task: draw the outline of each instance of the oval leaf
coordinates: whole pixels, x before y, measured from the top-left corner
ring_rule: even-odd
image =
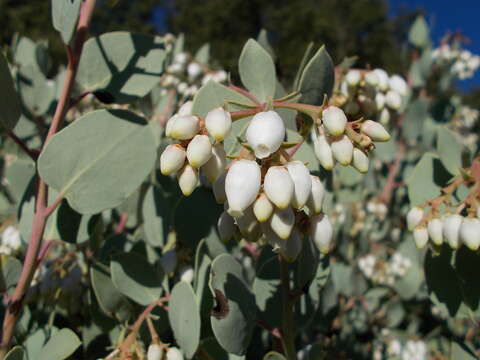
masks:
[[[73,331],[67,328],[64,328],[55,333],[48,341],[41,350],[37,360],[62,360],[68,357],[81,345],[81,341]]]
[[[65,44],[69,44],[74,34],[78,20],[80,11],[80,6],[83,0],[52,0],[52,19],[53,25],[56,30],[60,32],[62,39]]]
[[[458,175],[462,166],[462,145],[457,139],[454,133],[445,127],[438,127],[437,150],[443,165],[453,175]]]
[[[0,118],[0,125],[7,130],[12,130],[16,126],[21,114],[21,105],[20,100],[15,90],[8,64],[3,54],[0,52],[0,82],[2,85],[0,91],[0,110],[2,114]]]

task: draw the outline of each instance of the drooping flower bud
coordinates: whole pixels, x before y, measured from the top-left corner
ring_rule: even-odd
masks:
[[[347,122],[347,118],[343,110],[335,106],[329,106],[323,110],[322,115],[322,122],[326,130],[330,135],[335,136],[339,136],[344,133],[346,124]]]
[[[470,250],[475,251],[480,247],[480,221],[478,218],[474,218],[467,217],[463,221],[460,227],[460,237],[462,241]]]
[[[212,183],[216,181],[218,177],[222,174],[227,164],[226,154],[222,143],[218,143],[213,146],[212,151],[212,155],[210,158],[202,167],[203,172],[207,179]]]
[[[312,240],[321,253],[326,254],[330,251],[333,237],[333,228],[331,223],[327,215],[323,214],[320,214],[315,216],[310,219],[310,236]]]
[[[184,281],[190,283],[193,281],[195,273],[194,272],[193,268],[190,266],[186,266],[182,268],[181,268],[179,272],[180,281]]]
[[[381,69],[378,68],[373,70],[376,75],[377,75],[378,81],[378,88],[382,91],[384,91],[388,90],[389,86],[389,78],[387,73],[382,69]]]
[[[346,81],[348,85],[353,87],[358,85],[360,81],[361,77],[361,75],[360,71],[356,70],[349,70],[345,76],[345,81]]]
[[[308,200],[307,201],[307,206],[309,209],[311,214],[318,214],[322,211],[322,206],[325,195],[325,188],[323,184],[318,176],[311,175],[312,185]]]
[[[459,247],[459,235],[460,229],[463,219],[463,217],[457,214],[453,214],[445,217],[443,225],[443,234],[446,241],[447,241],[451,248],[456,249]]]
[[[190,100],[186,102],[179,108],[178,112],[178,115],[192,115],[193,102],[194,101]]]
[[[195,168],[198,168],[205,164],[212,156],[212,146],[210,140],[207,135],[195,135],[188,145],[187,150],[187,158],[190,165]]]
[[[437,218],[434,218],[429,221],[427,225],[427,229],[429,236],[434,244],[440,246],[443,242],[443,223],[441,219]]]
[[[413,229],[421,222],[424,213],[422,208],[418,207],[412,207],[407,214],[406,218],[407,222],[407,227],[409,231],[413,231]]]
[[[288,262],[294,262],[297,258],[301,251],[303,246],[303,240],[301,234],[298,229],[294,227],[290,236],[287,240],[281,240],[276,242],[277,248],[278,246],[278,251],[284,259]]]
[[[392,75],[389,80],[389,86],[391,90],[395,91],[401,95],[402,96],[406,96],[408,93],[408,86],[406,82],[401,76],[397,75]]]
[[[392,109],[394,110],[398,110],[401,108],[402,104],[402,99],[400,94],[395,91],[391,90],[387,92],[385,100],[387,106]]]
[[[317,137],[313,132],[312,137],[314,146],[314,150],[315,154],[319,161],[322,167],[327,170],[332,170],[334,166],[334,160],[331,147],[327,140],[325,136],[321,134]]]
[[[388,109],[387,108],[383,108],[381,111],[379,118],[379,122],[384,125],[388,124],[390,120],[390,113]]]
[[[285,126],[283,121],[276,111],[259,112],[253,117],[248,126],[246,133],[246,138],[249,145],[253,150],[256,157],[262,159],[267,157],[278,150],[285,136]]]
[[[196,79],[202,72],[202,68],[200,64],[196,62],[191,62],[187,67],[187,69],[188,77],[192,80]]]
[[[163,356],[163,352],[164,352],[162,348],[159,344],[150,344],[148,348],[147,355],[147,360],[162,360]]]
[[[239,217],[235,217],[235,221],[242,235],[248,238],[255,238],[256,235],[259,235],[259,224],[254,214],[251,206],[244,210],[243,215]]]
[[[292,231],[295,221],[295,215],[291,207],[284,209],[275,209],[275,210],[270,218],[269,224],[274,233],[281,239],[286,240],[290,235]]]
[[[361,132],[362,132],[367,135],[374,141],[380,142],[384,142],[390,140],[391,136],[390,135],[387,131],[380,123],[370,120],[365,120],[361,125]]]
[[[369,160],[367,155],[361,150],[357,148],[353,148],[353,157],[352,164],[355,169],[361,173],[366,173],[368,172],[369,164]]]
[[[270,201],[278,207],[278,208],[283,209],[287,208],[291,203],[294,191],[294,184],[290,175],[286,168],[282,166],[271,166],[268,170],[265,176],[264,181],[264,190]]]
[[[352,160],[353,154],[353,145],[350,139],[344,134],[340,139],[336,140],[331,143],[331,147],[333,156],[339,163],[345,166],[350,164]]]
[[[167,352],[166,355],[166,360],[184,360],[184,357],[182,353],[178,348],[174,347],[170,347]]]
[[[264,222],[268,220],[272,214],[274,209],[273,205],[270,201],[265,193],[261,193],[254,203],[253,207],[253,211],[255,215],[255,216],[259,222]]]
[[[288,163],[287,162],[286,167],[294,185],[294,190],[292,200],[291,202],[293,207],[297,209],[301,209],[306,203],[311,192],[312,182],[310,173],[308,169],[303,162],[299,161],[292,161]]]
[[[225,210],[220,216],[217,223],[217,227],[220,239],[224,242],[228,242],[233,236],[235,231],[235,225],[234,220]]]
[[[180,188],[182,192],[185,196],[189,196],[197,186],[199,179],[197,170],[188,164],[187,164],[178,172],[178,181]]]
[[[212,187],[215,199],[217,203],[222,204],[226,202],[227,198],[225,190],[225,181],[227,173],[227,171],[225,171],[221,173],[221,174],[213,184]]]
[[[197,134],[199,130],[199,120],[196,116],[188,115],[178,115],[171,118],[169,122],[173,120],[173,123],[169,126],[167,130],[168,136],[180,140],[185,140],[193,138]]]
[[[366,83],[371,86],[374,87],[378,85],[379,81],[378,77],[376,73],[372,71],[365,73],[364,78]]]
[[[169,175],[175,173],[183,167],[185,161],[186,155],[185,149],[181,146],[177,144],[171,144],[166,147],[160,157],[160,170],[163,175]]]
[[[384,109],[385,103],[385,96],[383,93],[379,92],[375,94],[375,102],[377,110],[378,111]]]
[[[208,112],[205,118],[205,124],[206,128],[210,135],[218,141],[223,141],[227,136],[231,130],[232,122],[230,113],[226,111],[221,107],[218,107]]]
[[[417,248],[420,249],[424,248],[428,242],[429,237],[427,229],[423,226],[419,227],[416,227],[413,231],[413,237]]]
[[[228,171],[225,181],[225,191],[229,206],[229,214],[235,217],[243,216],[243,211],[255,201],[259,191],[261,183],[261,173],[259,165],[255,161],[245,160],[239,160],[234,162]]]
[[[175,119],[180,115],[176,114],[175,113],[167,122],[165,128],[165,136],[170,137],[171,137],[171,130],[175,121]]]

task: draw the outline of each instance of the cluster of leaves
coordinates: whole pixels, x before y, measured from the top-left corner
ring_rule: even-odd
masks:
[[[330,174],[321,169],[308,137],[295,154],[295,159],[301,160],[327,183],[328,193],[324,209],[335,222],[336,249],[328,256],[320,255],[311,242],[306,240],[301,253],[286,275],[281,273],[278,256],[268,247],[260,248],[245,241],[222,243],[215,228],[222,209],[216,202],[209,186],[201,185],[188,197],[182,197],[175,179],[160,174],[157,157],[168,143],[163,134],[163,124],[187,100],[173,88],[166,93],[161,85],[162,76],[177,54],[184,52],[181,36],[170,47],[167,38],[121,32],[106,33],[83,41],[78,30],[83,24],[79,8],[93,1],[53,1],[53,23],[75,60],[52,76],[48,47],[22,36],[14,39],[8,53],[11,65],[0,55],[0,78],[2,82],[1,123],[5,136],[1,138],[2,174],[0,213],[3,224],[17,227],[22,242],[12,255],[1,255],[2,288],[4,296],[3,356],[11,341],[5,334],[12,330],[11,317],[18,314],[13,347],[6,359],[144,358],[150,343],[160,343],[164,349],[178,347],[186,358],[211,359],[281,359],[285,315],[282,301],[292,304],[295,345],[302,359],[337,358],[372,358],[399,359],[402,353],[388,350],[394,339],[404,344],[413,339],[426,342],[430,354],[458,359],[476,358],[469,347],[479,347],[478,339],[472,339],[472,318],[477,317],[479,295],[475,271],[478,254],[465,250],[418,253],[403,218],[410,205],[423,203],[438,195],[477,150],[477,138],[471,148],[463,148],[454,131],[454,116],[461,104],[441,95],[442,88],[429,93],[430,76],[439,76],[431,67],[431,43],[425,21],[420,17],[410,30],[412,61],[408,77],[412,88],[404,108],[390,125],[394,140],[378,146],[371,159],[375,166],[364,176],[349,167],[338,167]],[[243,85],[259,99],[280,98],[288,94],[277,78],[271,55],[273,51],[263,32],[257,41],[248,41],[238,63]],[[323,46],[316,52],[309,46],[290,91],[298,91],[301,103],[319,105],[335,90],[333,62]],[[249,98],[230,87],[211,81],[200,88],[193,98],[193,113],[203,117],[212,108],[226,105],[228,110],[239,110],[234,103],[250,104]],[[382,271],[396,252],[411,261],[407,271],[390,283],[376,282],[363,271],[359,260],[369,253],[377,259],[373,271]],[[288,127],[287,141],[299,142],[312,125],[307,118],[291,109],[278,110]],[[239,149],[248,118],[234,122],[231,136],[224,142],[231,155]],[[27,268],[34,243],[39,244],[27,280],[20,274]],[[51,130],[63,116],[67,122],[59,132]],[[49,189],[43,209],[41,190]],[[38,238],[38,223],[44,219],[43,230]],[[459,187],[458,200],[467,194]]]

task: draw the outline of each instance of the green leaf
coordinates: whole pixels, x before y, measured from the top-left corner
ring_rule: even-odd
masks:
[[[273,98],[275,93],[276,77],[275,65],[272,58],[266,50],[258,43],[250,38],[244,46],[239,59],[239,72],[243,85],[261,102],[265,102],[269,97]]]
[[[455,341],[452,341],[451,346],[451,351],[449,359],[456,360],[474,360],[478,359],[478,357],[475,353],[475,351],[465,344],[459,343]]]
[[[209,63],[210,55],[210,45],[211,44],[207,43],[203,45],[197,50],[194,59],[201,64],[207,65]]]
[[[18,346],[16,346],[13,348],[6,354],[5,359],[6,360],[25,360],[26,358],[25,353],[22,347]]]
[[[268,353],[263,357],[263,360],[286,360],[286,358],[281,354],[277,352],[273,351],[272,351]]]
[[[20,100],[15,90],[14,83],[10,73],[9,67],[4,55],[0,52],[0,83],[2,84],[0,92],[0,110],[2,114],[0,118],[0,125],[7,130],[12,130],[16,126],[21,114],[21,105]]]
[[[149,244],[155,247],[164,247],[169,228],[170,207],[169,206],[168,200],[163,194],[162,190],[156,186],[151,186],[145,196],[142,207],[142,211],[144,222],[144,228],[146,240]]]
[[[38,356],[37,360],[61,360],[65,359],[71,355],[81,345],[81,341],[73,331],[67,328],[64,328],[55,333],[48,341],[41,350]]]
[[[429,28],[423,16],[418,16],[410,29],[408,36],[409,42],[416,47],[423,48],[430,44]]]
[[[108,103],[129,103],[148,94],[158,83],[163,72],[164,61],[166,56],[162,38],[125,32],[110,32],[91,38],[85,43],[79,65],[77,80],[84,90],[94,92],[101,101]]]
[[[333,89],[335,75],[334,72],[334,66],[331,58],[323,45],[309,61],[305,67],[299,81],[298,90],[302,95],[300,102],[307,104],[317,105],[321,105],[326,94],[329,98],[331,96]]]
[[[353,279],[353,270],[351,266],[346,265],[342,263],[337,262],[332,264],[332,279],[335,286],[336,291],[347,296],[351,296],[354,290]]]
[[[266,30],[262,28],[257,37],[257,41],[269,54],[272,58],[273,59],[275,59],[275,54],[268,40],[268,34]]]
[[[216,299],[216,305],[212,311],[211,320],[212,329],[215,336],[219,343],[226,351],[240,356],[245,354],[250,341],[255,322],[256,314],[255,298],[243,277],[242,268],[240,264],[229,254],[222,254],[212,261],[210,276],[210,287]]]
[[[453,175],[458,175],[462,166],[462,146],[453,132],[443,126],[438,128],[437,149],[440,159],[447,170]]]
[[[425,122],[428,116],[428,110],[429,106],[428,102],[420,98],[418,98],[410,103],[406,110],[403,125],[403,134],[410,143],[415,143],[417,139],[422,134],[422,130]]]
[[[80,7],[83,0],[52,0],[51,7],[52,5],[52,19],[53,25],[56,30],[60,32],[62,39],[65,44],[69,44],[75,32],[80,12]]]
[[[256,304],[259,311],[258,318],[273,327],[281,327],[281,319],[280,315],[282,310],[281,305],[281,285],[279,265],[277,257],[272,257],[261,266],[258,271],[253,283],[253,291],[255,295]]]
[[[5,176],[8,182],[8,187],[15,200],[19,201],[22,197],[25,192],[30,181],[35,174],[35,164],[32,160],[28,159],[23,159],[19,158],[12,163],[6,168],[5,172]]]
[[[186,282],[182,281],[175,285],[171,293],[168,315],[170,324],[172,328],[176,341],[185,354],[187,358],[192,358],[198,348],[200,337],[200,314],[199,305],[196,297],[190,284]]]
[[[55,135],[49,142],[39,157],[38,168],[40,175],[47,184],[66,197],[71,207],[78,212],[84,214],[95,213],[117,206],[127,199],[141,184],[153,167],[156,159],[156,142],[150,129],[144,119],[126,110],[98,110],[87,114],[77,120],[72,124]]]
[[[1,271],[0,284],[0,292],[12,291],[17,283],[20,276],[22,269],[22,265],[19,260],[12,256],[7,255],[3,254],[0,254],[0,267]]]
[[[20,70],[17,74],[17,81],[21,99],[28,112],[34,116],[42,116],[48,111],[55,98],[55,88],[47,83],[47,79],[44,74],[41,73],[37,67],[32,64],[28,64],[20,69]]]
[[[217,340],[213,337],[209,337],[202,340],[200,345],[203,350],[213,359],[218,360],[245,360],[245,356],[238,356],[234,354],[228,353],[218,344]]]
[[[98,221],[98,216],[82,215],[77,212],[70,207],[67,201],[62,201],[57,213],[57,229],[61,240],[74,244],[80,244],[88,240],[90,236],[92,226],[97,219]]]
[[[125,321],[129,318],[131,310],[131,306],[126,297],[117,290],[110,277],[109,270],[102,265],[98,263],[90,268],[90,280],[100,308],[108,315],[112,317],[115,317],[121,321]]]
[[[440,189],[444,186],[451,177],[445,169],[437,155],[430,153],[425,153],[415,167],[410,173],[406,181],[408,188],[408,194],[411,206],[419,205],[440,195],[441,193]]]

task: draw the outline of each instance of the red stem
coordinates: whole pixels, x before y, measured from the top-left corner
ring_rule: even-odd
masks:
[[[229,88],[230,88],[243,95],[249,99],[258,106],[262,106],[262,104],[258,101],[259,100],[255,97],[249,92],[241,88],[231,84],[230,83]]]
[[[26,154],[34,161],[36,161],[39,155],[37,151],[31,149],[19,138],[10,130],[6,132],[8,133],[7,134]]]
[[[120,234],[124,232],[125,228],[128,218],[128,212],[127,214],[126,212],[121,214],[120,220],[115,230],[116,235],[117,234]]]

